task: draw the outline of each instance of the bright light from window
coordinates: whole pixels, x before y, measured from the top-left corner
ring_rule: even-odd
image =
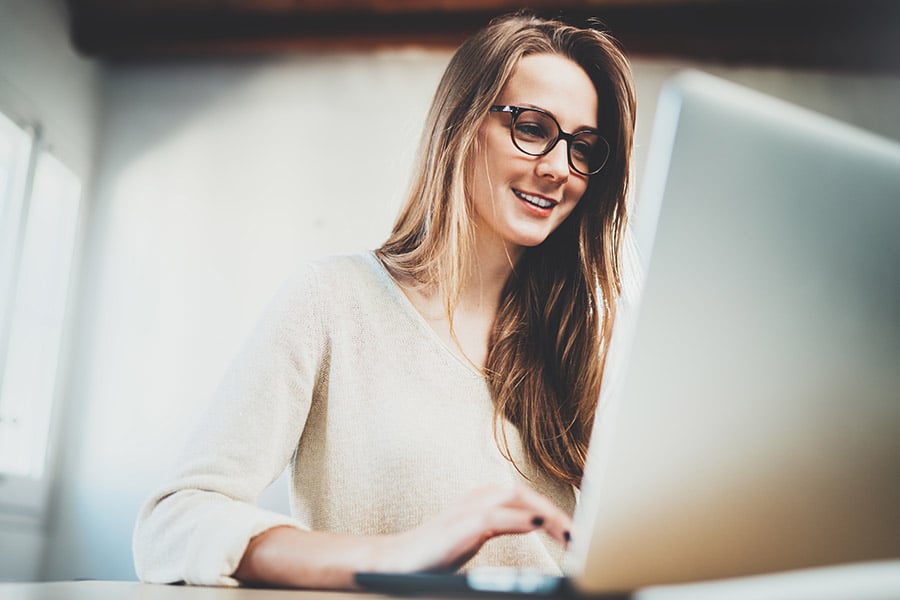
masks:
[[[5,283],[0,315],[4,322],[0,329],[0,473],[37,478],[41,477],[45,462],[60,350],[81,190],[78,178],[58,160],[46,152],[39,151],[34,168],[30,194],[15,194],[28,187],[13,183],[21,174],[15,170],[22,168],[18,146],[21,142],[0,125],[0,146],[6,143],[11,150],[0,149],[0,177],[1,188],[7,192],[0,199],[3,262],[12,262],[0,275]],[[23,169],[27,178],[27,166]]]
[[[8,325],[8,303],[12,301],[12,280],[18,260],[18,243],[21,226],[21,212],[25,195],[25,189],[32,146],[32,136],[0,112],[0,344],[3,343],[4,335]],[[2,363],[3,349],[0,345],[0,365]]]

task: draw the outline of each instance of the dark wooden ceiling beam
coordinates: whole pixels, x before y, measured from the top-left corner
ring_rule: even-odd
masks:
[[[506,13],[517,4],[504,0],[461,1],[348,0],[332,2],[309,0],[68,0],[74,46],[87,55],[111,60],[277,52],[301,50],[365,49],[402,46],[453,47],[496,15]],[[629,55],[636,57],[669,57],[733,64],[749,64],[900,73],[900,0],[633,0],[556,1],[540,0],[530,3],[539,15],[560,17],[579,24],[598,18],[622,43]]]

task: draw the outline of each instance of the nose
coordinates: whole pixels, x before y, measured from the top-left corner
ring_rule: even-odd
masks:
[[[538,157],[538,162],[536,166],[536,170],[538,175],[561,183],[566,181],[569,175],[568,152],[568,148],[565,140],[560,139],[554,147],[545,155]]]

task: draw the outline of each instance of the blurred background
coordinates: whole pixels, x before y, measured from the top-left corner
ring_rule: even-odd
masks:
[[[134,579],[130,548],[131,531],[140,502],[163,480],[227,366],[273,294],[295,265],[314,256],[374,249],[386,236],[405,193],[410,166],[432,94],[454,47],[493,16],[524,7],[581,23],[595,17],[620,39],[633,62],[639,97],[636,161],[638,190],[658,91],[668,76],[685,67],[698,68],[900,141],[900,3],[887,0],[595,0],[521,3],[485,0],[0,0],[0,580]],[[270,508],[287,511],[285,484],[279,479],[260,501]]]

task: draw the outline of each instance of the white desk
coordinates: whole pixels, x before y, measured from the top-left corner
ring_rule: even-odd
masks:
[[[713,582],[647,588],[634,595],[634,600],[900,600],[900,559],[894,560],[807,570]],[[0,600],[375,600],[395,597],[369,593],[337,592],[314,590],[287,590],[157,585],[132,582],[98,581],[40,583],[0,583]]]
[[[133,582],[111,581],[75,581],[71,582],[27,583],[0,583],[0,600],[359,600],[363,598],[370,600],[380,597],[376,595],[340,592],[211,587],[172,585],[158,585]]]

